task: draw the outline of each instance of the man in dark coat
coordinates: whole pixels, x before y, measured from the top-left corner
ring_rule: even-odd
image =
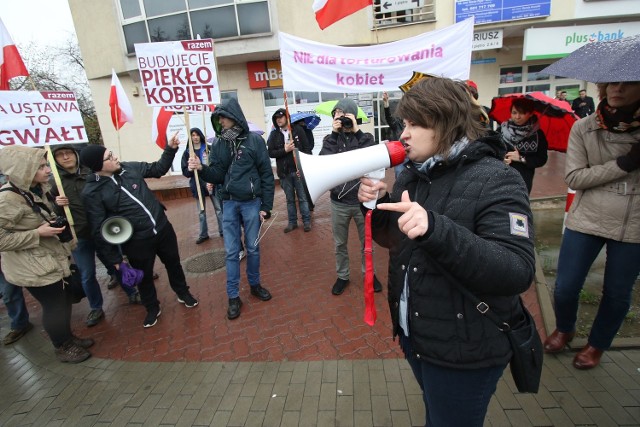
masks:
[[[586,90],[579,90],[579,97],[573,100],[572,104],[572,108],[577,115],[581,118],[583,118],[591,114],[595,111],[595,107],[593,98],[586,95]]]

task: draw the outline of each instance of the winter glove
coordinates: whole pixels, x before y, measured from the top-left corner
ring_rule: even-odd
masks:
[[[622,156],[618,157],[616,161],[618,166],[623,170],[627,172],[631,172],[636,169],[640,168],[640,143],[635,143],[627,154]]]

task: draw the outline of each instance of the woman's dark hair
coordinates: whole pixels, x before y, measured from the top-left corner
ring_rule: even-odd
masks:
[[[477,119],[480,115],[480,106],[473,104],[465,82],[441,77],[431,77],[420,80],[402,97],[396,110],[396,115],[419,126],[434,130],[436,140],[438,145],[436,154],[446,157],[450,149],[455,142],[465,137],[473,141],[486,134],[486,130]]]
[[[524,97],[521,97],[513,99],[512,104],[512,109],[515,108],[518,112],[522,114],[531,113],[534,111],[535,104],[533,100]]]

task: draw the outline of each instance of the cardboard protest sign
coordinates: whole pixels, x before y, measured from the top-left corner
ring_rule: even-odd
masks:
[[[280,32],[279,36],[283,81],[286,90],[333,92],[373,92],[396,90],[410,78],[415,71],[464,80],[469,76],[473,37],[473,20],[472,18],[442,29],[390,43],[358,47],[347,47],[323,44],[296,37]]]
[[[213,43],[212,39],[192,40],[135,44],[136,53],[142,84],[147,105],[152,106],[215,104],[220,102],[220,92],[218,84]]]
[[[16,145],[42,147],[46,144],[53,144],[89,142],[75,95],[71,92],[4,91],[0,91],[0,148],[7,146]]]

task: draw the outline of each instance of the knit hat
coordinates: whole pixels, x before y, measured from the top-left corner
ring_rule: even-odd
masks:
[[[89,168],[94,172],[102,171],[104,155],[106,149],[103,145],[91,144],[86,147],[80,152],[80,163],[85,166]]]
[[[335,115],[335,110],[338,109],[342,110],[346,114],[352,113],[357,118],[358,111],[358,107],[356,103],[352,99],[348,98],[343,98],[338,101],[331,112],[331,116],[334,117]]]
[[[466,84],[471,88],[473,88],[477,91],[478,90],[478,86],[474,81],[470,80],[466,80]]]

